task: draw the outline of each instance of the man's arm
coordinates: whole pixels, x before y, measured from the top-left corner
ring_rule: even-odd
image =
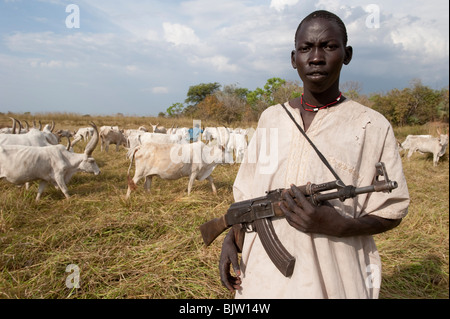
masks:
[[[296,186],[292,185],[290,190],[285,190],[283,194],[284,201],[280,203],[280,207],[284,213],[289,224],[293,227],[305,233],[318,233],[332,236],[341,237],[364,235],[371,235],[384,232],[394,228],[400,224],[401,219],[387,219],[376,216],[366,216],[358,218],[348,218],[341,215],[332,206],[327,203],[317,206],[313,205],[302,193]]]

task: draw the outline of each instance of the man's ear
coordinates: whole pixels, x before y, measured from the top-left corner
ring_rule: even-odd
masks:
[[[352,58],[353,52],[353,48],[351,46],[347,46],[345,49],[345,53],[344,64],[347,65],[349,64]]]
[[[295,56],[295,50],[292,50],[291,53],[291,64],[294,69],[296,69]]]

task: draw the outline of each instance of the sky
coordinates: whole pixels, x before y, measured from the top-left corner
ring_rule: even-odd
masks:
[[[269,78],[277,77],[301,83],[297,73],[291,66],[290,54],[294,46],[295,30],[302,19],[314,10],[323,9],[336,13],[346,23],[349,43],[353,48],[353,58],[350,64],[342,68],[341,84],[348,81],[358,82],[364,94],[385,93],[393,89],[409,87],[414,79],[420,79],[423,84],[435,89],[446,88],[449,82],[449,0],[411,1],[290,0],[197,0],[185,1],[129,0],[125,1],[109,0],[72,1],[56,0],[0,0],[0,112],[35,113],[57,112],[102,115],[156,116],[175,103],[184,103],[190,86],[214,82],[253,90],[264,85]]]

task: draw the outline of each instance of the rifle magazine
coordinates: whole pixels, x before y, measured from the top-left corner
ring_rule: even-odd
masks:
[[[254,221],[255,227],[264,248],[271,260],[274,264],[284,276],[289,277],[292,275],[295,265],[295,259],[286,249],[282,244],[276,234],[272,224],[271,220],[267,218],[263,218]]]

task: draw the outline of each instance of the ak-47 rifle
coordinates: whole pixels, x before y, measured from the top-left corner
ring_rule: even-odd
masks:
[[[284,214],[279,207],[278,203],[282,200],[282,193],[283,189],[277,189],[268,192],[264,196],[234,203],[229,207],[226,214],[220,217],[209,221],[201,225],[200,229],[204,242],[206,246],[210,245],[221,233],[230,227],[236,225],[241,224],[246,231],[256,231],[260,238],[264,248],[272,261],[285,277],[291,276],[295,265],[295,259],[284,247],[278,238],[276,234],[271,221],[271,217],[283,217]],[[309,183],[299,187],[300,191],[315,205],[320,205],[321,202],[338,198],[342,201],[348,198],[353,198],[360,194],[374,192],[390,192],[398,186],[396,181],[390,181],[387,174],[384,163],[380,162],[375,165],[376,169],[376,176],[373,185],[357,188],[351,185],[345,186],[340,180],[319,184],[315,184]],[[333,189],[338,189],[335,192],[319,193]],[[384,176],[384,180],[379,180],[379,176]]]

